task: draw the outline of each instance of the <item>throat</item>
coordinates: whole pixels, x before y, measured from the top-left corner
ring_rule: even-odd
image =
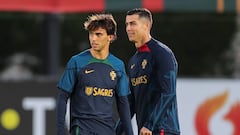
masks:
[[[108,56],[109,52],[107,51],[95,51],[91,49],[90,51],[92,56],[97,59],[101,60],[105,60]]]

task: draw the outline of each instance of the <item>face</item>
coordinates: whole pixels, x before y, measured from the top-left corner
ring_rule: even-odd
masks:
[[[147,28],[146,22],[143,18],[139,18],[139,15],[127,15],[126,18],[126,31],[130,42],[131,41],[135,43],[135,44],[139,43],[140,44],[144,39],[145,34],[146,36]]]
[[[106,49],[109,49],[110,41],[112,40],[113,36],[114,35],[107,35],[107,34],[106,30],[102,28],[98,28],[98,29],[89,32],[89,40],[91,45],[91,49],[92,47],[93,51],[97,51],[99,52]]]

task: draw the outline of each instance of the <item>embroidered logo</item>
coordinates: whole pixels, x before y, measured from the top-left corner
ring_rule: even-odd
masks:
[[[85,90],[86,95],[90,96],[93,92],[93,87],[86,87]]]
[[[142,69],[145,69],[147,64],[147,60],[145,59],[143,59],[142,64]]]
[[[132,64],[130,67],[132,70],[135,66],[135,64]]]
[[[115,80],[116,76],[115,70],[114,72],[113,69],[110,73],[111,80]]]
[[[95,71],[93,70],[85,70],[85,74],[89,74]]]

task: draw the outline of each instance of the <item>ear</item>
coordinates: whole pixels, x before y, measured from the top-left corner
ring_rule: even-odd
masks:
[[[110,42],[111,44],[116,38],[116,36],[115,35],[111,35],[109,36]]]
[[[146,21],[146,25],[148,29],[151,29],[151,25],[152,25],[150,21]]]

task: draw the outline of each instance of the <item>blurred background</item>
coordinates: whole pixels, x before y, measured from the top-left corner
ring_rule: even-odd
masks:
[[[82,0],[43,0],[38,2],[31,0],[0,0],[0,102],[0,134],[5,135],[50,135],[55,134],[55,111],[57,90],[55,86],[64,69],[65,66],[70,57],[90,47],[88,40],[88,32],[83,29],[83,24],[88,16],[94,13],[111,13],[115,18],[118,24],[118,39],[111,44],[110,51],[124,61],[127,66],[129,58],[135,53],[135,48],[133,44],[128,41],[125,29],[125,18],[126,12],[130,9],[138,7],[144,7],[149,9],[153,14],[153,27],[151,33],[153,37],[164,43],[172,49],[175,54],[179,65],[177,94],[178,94],[180,124],[183,135],[217,135],[221,133],[228,135],[240,135],[239,127],[240,120],[239,115],[231,115],[222,121],[224,115],[233,110],[239,114],[240,110],[240,97],[239,93],[240,85],[240,0],[180,0],[120,0],[90,0],[86,1]],[[197,113],[202,110],[208,115],[201,116]],[[204,109],[204,105],[208,103],[213,109],[209,110],[209,106]],[[206,118],[205,121],[199,121],[198,118]]]

